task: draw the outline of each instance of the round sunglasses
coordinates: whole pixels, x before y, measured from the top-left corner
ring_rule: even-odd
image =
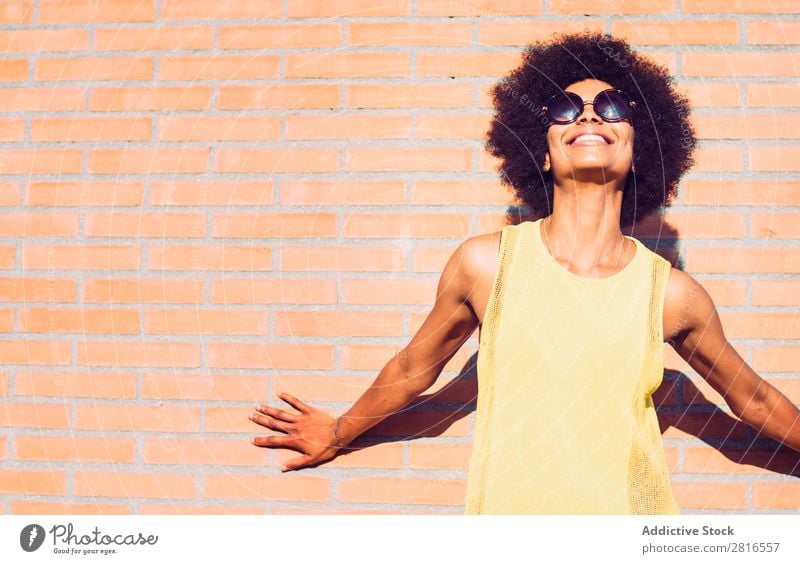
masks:
[[[594,112],[606,122],[618,122],[628,118],[636,104],[622,91],[615,89],[607,89],[597,94],[593,101],[585,102],[578,94],[571,92],[562,92],[552,97],[542,109],[549,122],[561,125],[573,123],[583,112],[584,106],[589,104],[593,106]]]

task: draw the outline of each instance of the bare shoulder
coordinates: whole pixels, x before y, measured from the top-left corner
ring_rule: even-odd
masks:
[[[672,266],[666,291],[664,303],[664,334],[665,340],[674,342],[682,340],[682,336],[697,325],[698,320],[708,318],[716,309],[710,296],[703,286],[691,275]]]
[[[497,267],[501,233],[497,232],[476,236],[468,239],[462,243],[457,251],[460,255],[460,259],[463,261],[465,269],[473,276],[479,278],[487,276],[494,276]]]

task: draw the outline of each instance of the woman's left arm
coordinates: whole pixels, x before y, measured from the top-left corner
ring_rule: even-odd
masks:
[[[677,353],[723,397],[735,415],[762,433],[782,442],[795,450],[800,451],[800,411],[788,398],[758,375],[734,349],[725,336],[715,305],[706,290],[690,275],[673,268],[671,274],[665,302],[665,316],[669,316],[673,330],[669,341]]]

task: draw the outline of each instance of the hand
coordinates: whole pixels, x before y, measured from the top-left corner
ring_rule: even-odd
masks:
[[[250,420],[265,427],[286,434],[286,436],[264,436],[254,438],[252,442],[255,446],[274,448],[287,448],[303,453],[303,456],[291,459],[280,469],[284,471],[319,465],[332,459],[342,447],[337,442],[336,431],[336,419],[324,412],[308,405],[287,393],[282,393],[278,396],[295,408],[298,412],[287,411],[264,405],[256,407],[256,412],[250,416]]]

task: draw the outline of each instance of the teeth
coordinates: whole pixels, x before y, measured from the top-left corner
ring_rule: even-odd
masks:
[[[606,143],[606,140],[601,136],[594,134],[584,134],[577,137],[572,143],[587,142],[597,142]]]

